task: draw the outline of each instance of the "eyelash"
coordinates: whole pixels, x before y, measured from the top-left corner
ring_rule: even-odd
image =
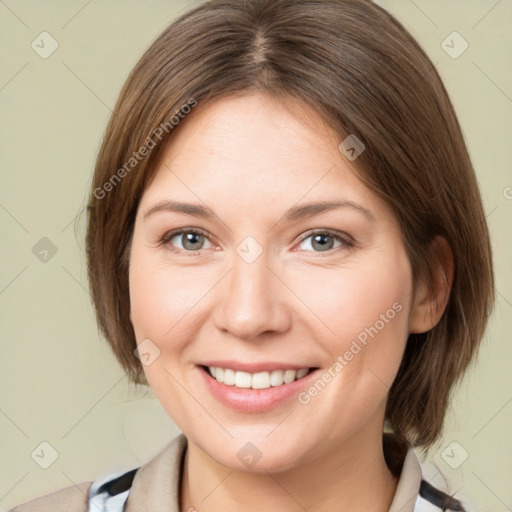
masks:
[[[313,236],[320,234],[327,235],[342,243],[343,246],[325,251],[325,255],[329,256],[338,250],[354,248],[356,246],[354,239],[348,235],[331,229],[316,229],[304,235],[299,242],[300,245],[305,240]],[[171,246],[169,242],[173,238],[178,235],[191,233],[198,235],[202,235],[209,239],[209,235],[201,229],[195,228],[191,228],[189,229],[181,229],[165,233],[158,243],[158,246],[168,246],[170,250],[177,253],[181,253],[183,252],[192,257],[200,254],[201,250],[195,251],[184,251],[178,248]],[[312,252],[322,257],[322,251],[306,251],[308,252]]]

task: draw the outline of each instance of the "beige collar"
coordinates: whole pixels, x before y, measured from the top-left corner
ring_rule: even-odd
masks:
[[[183,457],[185,453],[188,439],[181,433],[169,443],[165,447],[159,454],[137,470],[134,478],[126,505],[126,512],[180,512],[179,502],[180,478]]]
[[[158,455],[139,468],[135,475],[126,506],[126,512],[180,512],[179,503],[180,477],[182,470],[183,458],[186,451],[187,441],[185,435],[181,433],[169,443],[165,447]],[[421,481],[422,476],[420,464],[411,446],[407,445],[406,452],[397,487],[389,512],[413,512]],[[384,440],[393,438],[390,434],[385,434]],[[400,461],[394,461],[400,466]]]
[[[422,476],[421,466],[412,447],[408,444],[407,452],[404,460],[397,487],[393,500],[388,512],[413,512],[420,487]]]

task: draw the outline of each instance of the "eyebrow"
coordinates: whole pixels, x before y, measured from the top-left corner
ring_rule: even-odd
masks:
[[[324,212],[340,208],[351,208],[360,212],[372,222],[376,222],[376,218],[371,211],[361,205],[349,200],[343,200],[339,201],[325,201],[308,204],[291,208],[284,215],[284,220],[288,222],[300,220],[307,217],[312,217]],[[212,218],[216,216],[212,209],[204,205],[165,200],[156,204],[144,213],[143,218],[144,222],[150,216],[157,212],[163,211],[181,213],[207,219]]]

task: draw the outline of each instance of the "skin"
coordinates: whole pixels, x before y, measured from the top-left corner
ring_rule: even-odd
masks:
[[[181,510],[235,511],[240,510],[320,511],[341,510],[388,511],[398,483],[384,463],[382,433],[387,394],[397,372],[409,333],[429,330],[439,320],[449,296],[450,264],[440,270],[435,298],[428,295],[426,286],[413,287],[412,272],[400,234],[399,226],[389,206],[355,176],[351,164],[338,149],[339,140],[307,106],[291,101],[285,103],[257,94],[219,99],[197,107],[179,126],[142,198],[137,212],[130,254],[130,279],[131,319],[138,343],[149,338],[161,353],[144,371],[154,393],[188,440],[180,500]],[[238,412],[219,402],[207,389],[196,364],[207,359],[234,359],[244,361],[282,361],[325,370],[349,348],[353,340],[398,301],[402,310],[305,406],[292,397],[266,412]],[[376,220],[371,220],[355,208],[345,207],[286,222],[285,212],[296,205],[344,198],[368,209]],[[151,208],[166,199],[209,206],[217,216],[207,219],[170,211],[159,211],[144,217]],[[307,234],[314,230],[331,229],[354,240],[353,247],[328,236],[326,251]],[[238,255],[236,248],[250,234],[264,252],[250,264]],[[200,228],[207,235],[188,250],[183,234],[159,242],[170,230]],[[257,464],[248,469],[236,454],[249,441],[263,454]]]

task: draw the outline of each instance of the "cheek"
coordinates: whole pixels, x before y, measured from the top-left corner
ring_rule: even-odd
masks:
[[[324,410],[334,430],[355,429],[362,424],[383,404],[399,368],[408,336],[408,313],[410,309],[411,274],[408,260],[398,252],[387,258],[378,258],[374,265],[369,260],[360,266],[334,271],[329,279],[320,281],[311,277],[308,282],[322,285],[314,290],[309,289],[308,305],[320,318],[324,326],[315,330],[326,334],[315,338],[329,356],[325,369],[320,378],[328,382],[326,386],[315,384],[301,395],[301,403],[316,402],[316,407]]]
[[[182,363],[191,359],[190,352],[195,345],[191,342],[197,337],[208,312],[205,309],[206,299],[217,278],[212,272],[184,266],[170,266],[165,253],[156,256],[143,246],[133,246],[130,262],[129,281],[131,312],[131,319],[138,345],[146,339],[152,340],[148,347],[157,346],[152,350],[158,355],[151,364],[144,365],[143,370],[150,385],[163,404],[177,404],[181,395],[180,386],[168,375],[183,371]],[[167,412],[174,418],[178,419],[180,407],[174,407]],[[182,409],[187,410],[185,402]]]
[[[390,251],[378,258],[372,257],[349,268],[335,269],[327,276],[324,270],[312,275],[299,286],[301,296],[307,298],[306,305],[316,315],[309,315],[318,326],[317,332],[325,334],[316,338],[334,362],[340,357],[342,366],[336,367],[343,375],[341,382],[353,389],[365,390],[371,394],[379,395],[391,385],[400,364],[408,335],[408,313],[410,309],[412,279],[408,260],[402,252]]]
[[[144,247],[134,247],[131,254],[129,275],[131,316],[137,340],[148,338],[154,339],[157,344],[173,329],[179,328],[178,322],[189,314],[205,292],[200,277],[188,268],[175,268],[171,271],[165,261],[165,256],[157,258],[148,254]]]
[[[134,237],[134,243],[130,257],[129,284],[131,319],[138,345],[148,339],[157,347],[158,352],[149,344],[151,354],[158,354],[151,363],[143,366],[144,373],[152,389],[164,404],[176,404],[180,397],[179,388],[168,372],[174,373],[173,367],[179,354],[186,348],[186,341],[192,335],[193,329],[190,324],[191,315],[186,314],[190,312],[193,303],[198,301],[193,283],[190,279],[184,279],[185,272],[175,271],[169,272],[169,268],[164,266],[161,258],[157,258]],[[180,408],[168,411],[172,418]]]
[[[129,277],[130,292],[131,318],[138,343],[145,338],[153,338],[156,333],[163,329],[164,307],[160,299],[161,295],[161,286],[159,280],[155,279],[155,275],[137,256],[136,250],[132,257],[130,267],[130,279]],[[149,326],[153,326],[150,330]]]
[[[332,334],[332,340],[338,340],[340,335],[353,337],[378,322],[377,327],[382,331],[382,321],[388,326],[398,324],[402,326],[407,325],[407,311],[410,301],[411,279],[408,262],[402,258],[389,257],[389,263],[382,258],[375,262],[365,261],[351,267],[335,269],[328,273],[323,269],[311,272],[306,280],[303,275],[294,277],[294,289],[307,307],[324,325],[324,331]],[[380,319],[384,314],[384,320]]]

